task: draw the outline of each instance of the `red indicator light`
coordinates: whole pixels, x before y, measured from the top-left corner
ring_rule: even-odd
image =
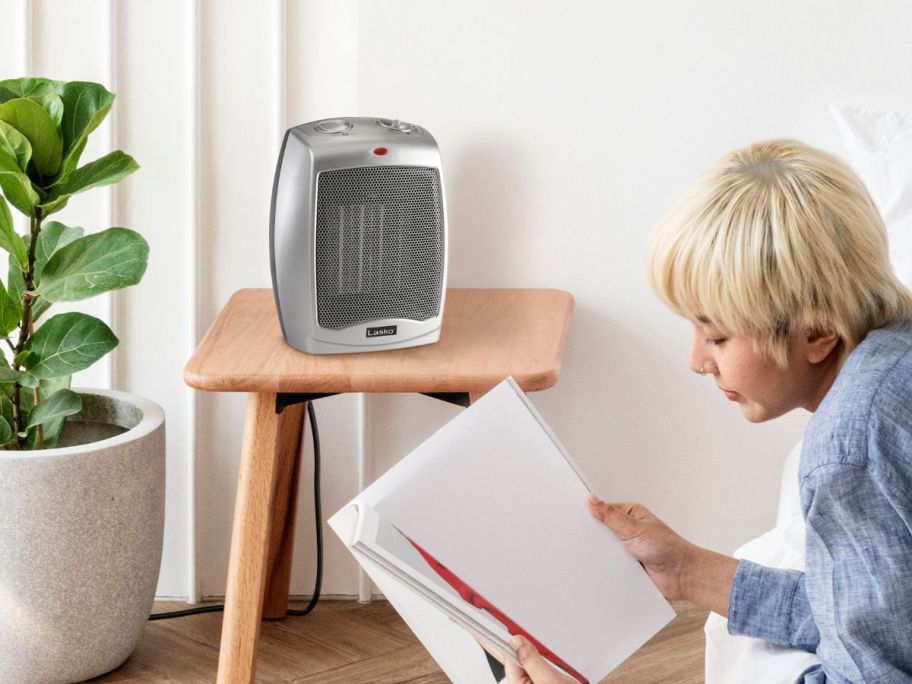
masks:
[[[384,147],[378,147],[373,149],[373,153],[378,156],[382,156],[387,154],[388,150]]]

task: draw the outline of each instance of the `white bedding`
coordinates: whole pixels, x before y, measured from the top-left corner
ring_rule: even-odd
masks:
[[[712,612],[704,627],[706,639],[705,666],[707,684],[732,684],[738,682],[754,682],[758,684],[792,684],[805,669],[819,661],[816,655],[801,650],[779,647],[761,639],[729,635],[726,619]],[[798,483],[798,464],[801,446],[800,442],[792,450],[784,467],[776,526],[766,533],[742,546],[734,552],[735,557],[749,560],[771,567],[804,570],[804,550],[805,528],[800,506]]]

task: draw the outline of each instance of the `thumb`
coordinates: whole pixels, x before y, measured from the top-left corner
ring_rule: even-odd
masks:
[[[620,508],[609,503],[601,501],[595,494],[589,493],[588,506],[591,515],[611,529],[621,540],[635,535],[636,528],[636,524],[626,512]]]
[[[513,663],[510,659],[506,659],[504,664],[506,677],[508,684],[535,684],[529,676],[522,668]]]
[[[535,684],[554,684],[559,682],[555,672],[546,659],[541,656],[533,644],[520,635],[515,635],[511,643],[522,668]]]

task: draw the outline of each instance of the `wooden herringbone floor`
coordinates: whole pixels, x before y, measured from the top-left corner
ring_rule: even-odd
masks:
[[[323,684],[446,684],[448,680],[389,604],[383,600],[363,605],[354,601],[323,600],[310,615],[263,623],[258,651],[257,682],[268,683]],[[212,613],[148,623],[133,655],[120,668],[92,682],[143,684],[207,684],[215,680],[222,613]],[[707,612],[688,604],[676,604],[678,617],[626,662],[600,683],[652,683],[687,684],[703,682],[703,625]],[[155,612],[184,609],[186,604],[156,603]]]

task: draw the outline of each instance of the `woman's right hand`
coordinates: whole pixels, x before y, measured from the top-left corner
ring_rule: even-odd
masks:
[[[657,587],[668,600],[689,600],[727,617],[729,595],[738,561],[733,558],[704,549],[684,539],[639,503],[610,503],[600,501],[596,495],[590,494],[587,505],[591,514],[610,528],[631,555],[641,563]]]
[[[686,599],[686,578],[689,565],[699,549],[676,533],[641,504],[628,502],[614,503],[602,502],[591,494],[587,505],[591,514],[611,529],[632,556],[640,562],[667,600]]]

